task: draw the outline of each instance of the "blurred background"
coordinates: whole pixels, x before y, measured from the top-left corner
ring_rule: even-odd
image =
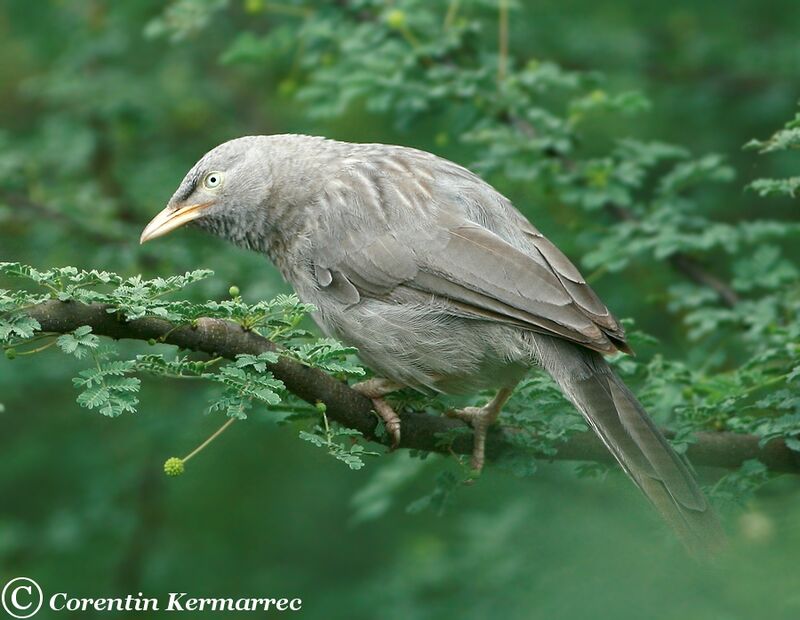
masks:
[[[34,2],[11,0],[0,4],[0,260],[47,266],[71,265],[151,276],[210,268],[217,276],[190,290],[198,299],[223,298],[234,284],[250,302],[287,290],[268,261],[191,230],[141,248],[138,234],[201,155],[220,142],[239,135],[290,132],[416,146],[481,169],[542,231],[579,262],[615,224],[599,211],[574,207],[538,176],[504,174],[498,136],[481,137],[481,118],[496,103],[480,89],[495,82],[495,72],[554,61],[567,72],[585,72],[590,99],[638,90],[650,103],[629,99],[568,137],[569,147],[599,158],[621,137],[674,143],[695,153],[720,153],[718,181],[698,190],[692,210],[725,224],[761,216],[796,221],[796,200],[763,200],[742,188],[756,177],[789,175],[796,161],[782,155],[764,158],[741,148],[749,139],[767,137],[793,115],[800,95],[800,15],[793,0],[655,3],[638,0],[534,0],[511,3],[506,60],[497,2],[268,2],[259,0]],[[534,476],[518,477],[492,466],[472,487],[447,488],[441,476],[460,467],[451,457],[390,454],[355,472],[297,438],[297,428],[276,425],[266,410],[231,429],[177,480],[163,476],[163,459],[190,451],[221,423],[207,412],[207,394],[189,382],[145,380],[138,413],[112,420],[78,407],[70,379],[83,366],[51,352],[0,364],[0,576],[31,575],[46,589],[90,597],[186,591],[195,596],[283,596],[304,598],[303,616],[311,618],[755,618],[797,618],[800,610],[796,563],[800,540],[800,487],[793,477],[776,478],[725,519],[735,539],[732,550],[713,568],[690,563],[630,484],[616,470],[597,477],[577,477],[574,463],[540,464]],[[681,278],[661,261],[641,260],[614,271],[583,265],[611,309],[662,341],[641,355],[708,360],[728,341],[694,341],[663,291]],[[463,91],[457,105],[433,88],[416,94],[405,63],[421,58],[443,59],[442,83],[450,65],[470,70],[446,88]],[[724,260],[712,254],[705,261],[726,276]],[[432,43],[433,24],[454,33]],[[144,343],[124,343],[125,351],[144,352]],[[703,472],[711,485],[721,474]]]

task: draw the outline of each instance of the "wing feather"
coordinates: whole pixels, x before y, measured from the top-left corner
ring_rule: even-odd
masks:
[[[360,175],[357,183],[336,182],[335,213],[320,220],[327,238],[340,240],[335,247],[319,245],[314,265],[316,280],[321,290],[328,291],[343,303],[354,304],[364,297],[391,299],[393,294],[411,290],[433,296],[450,304],[455,314],[516,325],[531,330],[555,335],[601,352],[610,353],[624,348],[624,332],[570,261],[529,223],[524,230],[534,242],[531,252],[526,253],[483,226],[467,219],[456,209],[440,209],[430,216],[409,218],[407,209],[397,210],[396,204],[373,207],[374,218],[352,217],[340,211],[347,202],[346,191],[358,192],[368,178],[372,183],[388,183],[373,170],[369,176]],[[422,192],[407,191],[406,201],[414,207],[415,216],[426,212]],[[397,183],[368,192],[371,197],[393,195],[400,191]],[[407,217],[394,225],[393,220],[404,211]],[[353,197],[352,204],[364,203],[364,198]]]

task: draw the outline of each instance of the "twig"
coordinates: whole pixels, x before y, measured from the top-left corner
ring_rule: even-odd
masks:
[[[508,0],[499,0],[498,31],[499,46],[498,59],[498,72],[497,77],[498,83],[502,83],[506,77],[507,69],[509,48],[508,37],[508,15],[509,11]]]
[[[231,417],[216,431],[190,453],[181,459],[185,463],[195,456],[204,449],[231,426],[238,418]]]
[[[443,28],[444,30],[448,30],[453,24],[459,8],[460,0],[450,0],[447,12],[444,19]]]

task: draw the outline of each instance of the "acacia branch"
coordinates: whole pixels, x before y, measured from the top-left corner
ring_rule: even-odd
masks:
[[[257,334],[227,320],[207,318],[198,319],[194,325],[178,326],[160,318],[145,318],[129,321],[121,319],[105,305],[74,302],[47,301],[25,311],[40,323],[43,333],[67,333],[85,325],[92,327],[93,333],[115,339],[158,340],[181,348],[233,359],[237,354],[254,354],[281,350],[277,345]],[[281,356],[277,363],[270,365],[271,372],[285,384],[290,392],[309,403],[326,403],[328,416],[342,425],[359,431],[368,439],[386,444],[387,440],[377,435],[378,420],[372,410],[371,401],[332,376]],[[721,432],[717,433],[698,433],[687,454],[695,465],[728,468],[735,468],[750,459],[758,459],[773,471],[800,473],[800,457],[778,438],[761,447],[757,436]],[[401,412],[402,436],[401,447],[433,452],[453,451],[462,454],[472,453],[472,436],[468,433],[457,433],[451,445],[442,446],[440,435],[466,428],[462,421],[415,412]],[[527,449],[532,456],[551,459],[613,463],[613,457],[592,432],[574,434],[557,446],[557,453],[553,455],[538,454],[534,449]],[[487,457],[496,458],[504,453],[523,450],[514,441],[515,429],[499,426],[490,431],[487,446]]]

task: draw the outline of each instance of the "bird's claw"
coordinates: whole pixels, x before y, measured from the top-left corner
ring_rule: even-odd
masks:
[[[402,387],[401,385],[390,380],[377,377],[356,384],[352,386],[353,389],[371,400],[375,411],[384,423],[386,429],[392,438],[390,450],[394,450],[399,446],[401,438],[401,424],[399,416],[390,405],[383,400],[383,396]]]
[[[390,449],[394,450],[399,446],[401,438],[401,422],[399,417],[392,407],[381,398],[373,398],[372,401],[374,409],[384,423],[386,430],[390,435],[392,439]]]
[[[487,434],[489,426],[495,421],[498,412],[492,407],[488,406],[482,407],[467,407],[460,409],[448,410],[445,414],[449,417],[459,419],[470,425],[473,429],[474,437],[473,450],[470,461],[470,467],[476,475],[480,474],[485,463],[485,447]]]

